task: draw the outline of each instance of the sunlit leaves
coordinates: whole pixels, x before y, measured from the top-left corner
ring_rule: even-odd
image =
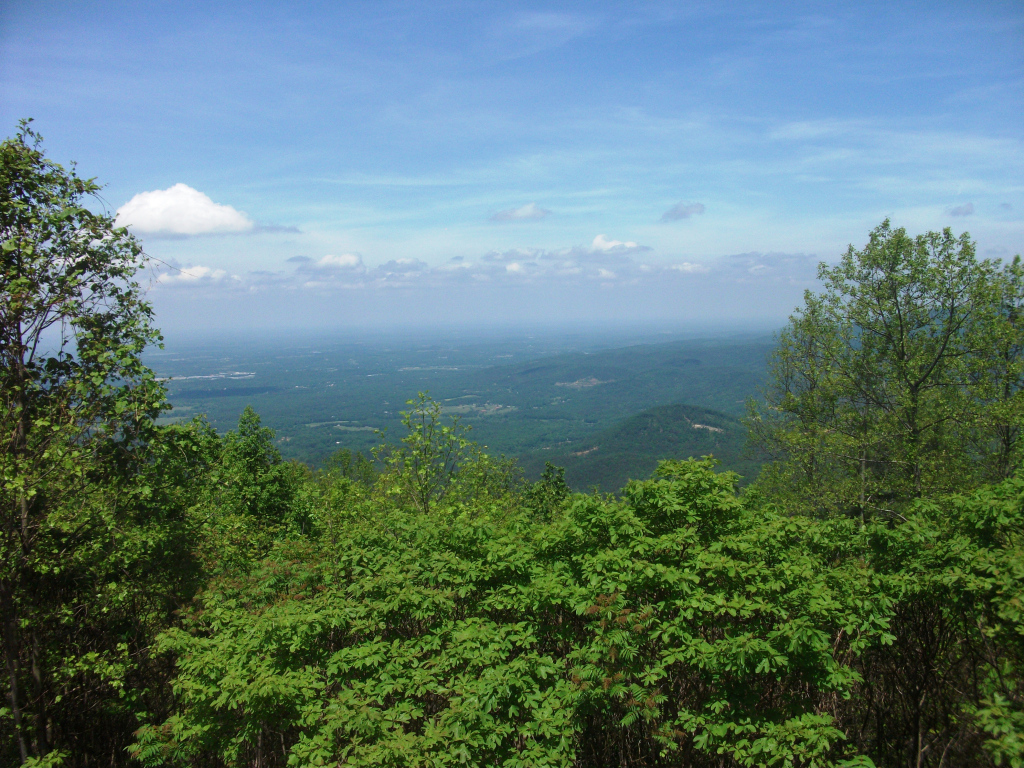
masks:
[[[857,675],[836,656],[855,638],[882,631],[884,619],[864,621],[865,609],[883,614],[885,605],[871,603],[863,565],[830,566],[831,549],[809,541],[842,535],[844,527],[745,510],[733,494],[734,476],[714,474],[710,462],[665,463],[654,479],[629,486],[622,501],[582,496],[548,521],[529,513],[463,516],[459,505],[416,510],[382,503],[346,518],[330,542],[280,545],[257,571],[215,581],[184,629],[165,635],[161,648],[179,657],[179,716],[140,737],[140,755],[218,753],[231,764],[254,759],[263,740],[284,741],[297,764],[344,759],[353,765],[393,765],[424,761],[434,765],[571,765],[596,751],[611,760],[619,731],[657,754],[729,754],[745,765],[770,752],[782,765],[843,756],[846,748],[834,722],[815,702],[850,689]]]

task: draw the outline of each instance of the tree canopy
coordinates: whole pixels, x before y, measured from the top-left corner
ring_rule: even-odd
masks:
[[[91,678],[108,691],[124,686],[134,662],[129,655],[141,653],[151,639],[144,629],[150,614],[167,608],[146,603],[142,592],[154,586],[144,562],[177,537],[176,524],[152,503],[158,492],[146,481],[153,455],[147,453],[154,418],[164,406],[163,388],[140,359],[143,348],[160,338],[151,325],[151,310],[134,278],[146,261],[139,243],[107,214],[93,212],[88,206],[100,187],[45,158],[39,138],[25,121],[16,136],[0,144],[0,464],[0,603],[11,740],[22,762],[33,756],[38,760],[89,738],[88,699],[80,698],[82,679]],[[122,704],[99,704],[123,729]],[[160,589],[148,594],[159,604]]]
[[[753,404],[748,424],[758,445],[777,460],[763,472],[761,484],[800,508],[822,513],[899,515],[910,501],[938,493],[961,491],[1010,476],[1020,466],[1021,348],[1024,337],[1019,308],[1022,299],[1019,261],[1003,267],[989,260],[978,260],[968,234],[954,237],[950,230],[913,237],[885,222],[872,232],[868,244],[859,251],[851,246],[837,265],[818,269],[823,291],[805,293],[805,302],[781,333],[771,363],[764,404]]]

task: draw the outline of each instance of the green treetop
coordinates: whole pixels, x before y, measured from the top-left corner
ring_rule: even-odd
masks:
[[[55,594],[46,581],[64,570],[76,550],[95,530],[76,500],[71,515],[67,505],[86,486],[131,464],[165,401],[163,388],[140,360],[144,347],[160,338],[150,324],[151,312],[134,277],[146,261],[139,242],[108,215],[88,208],[100,186],[48,160],[40,149],[40,139],[25,120],[16,135],[0,144],[0,480],[0,608],[10,712],[21,760],[48,755],[54,729],[45,705],[48,696],[47,647],[41,636],[48,626],[39,616],[42,596]]]
[[[999,263],[978,259],[968,234],[956,237],[948,230],[913,237],[885,222],[872,232],[867,246],[858,251],[851,246],[836,266],[820,265],[821,292],[805,294],[805,305],[792,316],[771,359],[764,406],[753,408],[748,422],[756,443],[776,459],[763,476],[761,485],[805,508],[828,513],[899,515],[906,501],[938,492],[960,490],[1009,475],[1021,462],[1018,432],[1023,335],[1019,317],[1022,283],[1017,262],[1001,270]]]

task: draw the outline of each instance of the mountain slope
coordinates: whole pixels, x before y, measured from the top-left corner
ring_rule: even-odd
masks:
[[[660,459],[697,457],[712,455],[721,461],[720,468],[738,472],[748,481],[755,477],[762,462],[746,452],[746,429],[737,418],[721,412],[694,406],[676,404],[655,407],[627,418],[615,425],[584,440],[567,446],[535,451],[520,457],[520,463],[529,478],[537,478],[547,462],[566,468],[566,481],[576,490],[587,490],[595,486],[607,492],[621,488],[628,479],[648,478]]]

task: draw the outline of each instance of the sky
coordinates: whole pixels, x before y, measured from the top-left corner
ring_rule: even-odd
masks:
[[[8,0],[0,5],[0,123],[11,136],[21,118],[31,117],[50,157],[105,185],[99,203],[141,239],[152,262],[143,279],[165,331],[566,324],[781,325],[815,283],[816,264],[835,260],[887,217],[913,234],[947,227],[973,235],[981,257],[1008,259],[1024,249],[1024,2],[671,3],[389,2],[139,2]]]

